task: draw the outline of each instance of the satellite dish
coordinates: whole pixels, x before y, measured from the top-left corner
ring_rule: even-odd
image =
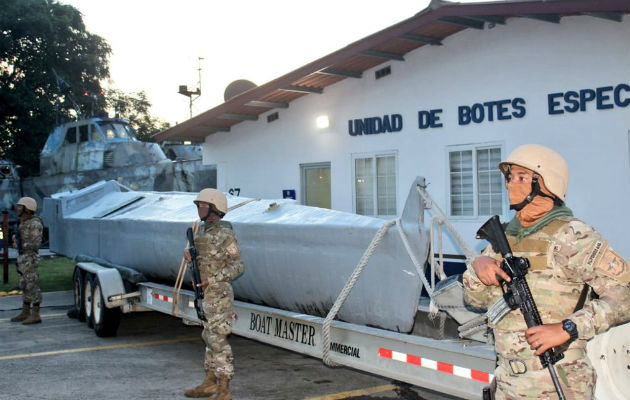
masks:
[[[227,86],[224,92],[224,101],[228,102],[227,101],[245,92],[258,86],[254,83],[245,79],[240,79],[234,81]]]

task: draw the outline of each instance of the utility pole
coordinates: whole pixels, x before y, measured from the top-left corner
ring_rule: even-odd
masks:
[[[180,85],[179,88],[178,93],[188,97],[189,99],[189,115],[192,119],[192,108],[193,102],[199,98],[201,94],[201,72],[202,70],[201,65],[201,61],[205,59],[202,57],[198,57],[198,86],[196,90],[192,91],[188,90],[187,85]],[[194,99],[193,96],[197,96]]]

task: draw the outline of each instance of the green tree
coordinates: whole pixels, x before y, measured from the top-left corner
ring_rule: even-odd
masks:
[[[114,110],[116,117],[120,118],[127,119],[136,130],[137,134],[139,140],[148,141],[152,141],[151,136],[156,133],[170,127],[170,123],[151,116],[149,110],[151,105],[144,91],[129,94],[117,89],[108,89],[105,94],[107,107]]]
[[[86,31],[80,12],[72,6],[59,3],[54,0],[0,0],[0,157],[9,159],[22,166],[22,171],[28,176],[39,172],[39,153],[48,135],[55,125],[70,119],[75,115],[103,109],[105,104],[103,96],[84,96],[84,94],[100,94],[102,90],[100,82],[109,76],[108,57],[112,50],[104,39]],[[70,96],[77,100],[77,106],[73,105]]]

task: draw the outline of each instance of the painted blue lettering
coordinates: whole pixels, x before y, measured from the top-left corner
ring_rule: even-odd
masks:
[[[365,134],[368,135],[373,134],[374,132],[374,127],[373,118],[365,118],[364,120],[365,130]]]
[[[596,98],[596,94],[595,90],[591,89],[583,89],[579,91],[580,95],[580,110],[582,111],[586,111],[586,103],[592,101]]]
[[[443,124],[438,121],[440,121],[440,117],[438,114],[442,113],[443,109],[432,109],[434,110],[430,110],[430,117],[431,125],[430,123],[431,128],[436,128],[443,127]]]
[[[509,109],[505,106],[512,102],[512,100],[506,99],[504,100],[500,100],[496,102],[495,102],[497,106],[497,116],[498,120],[508,120],[512,118],[511,115],[507,114],[507,113]]]
[[[577,112],[579,109],[580,104],[578,98],[579,100],[579,96],[578,92],[574,91],[569,91],[564,94],[564,101],[569,104],[564,106],[564,110],[571,113]]]
[[[471,108],[468,106],[459,106],[458,109],[458,124],[461,125],[468,125],[471,121]]]
[[[438,114],[442,112],[442,109],[434,109],[426,111],[423,110],[418,112],[419,129],[436,128],[444,126],[442,123],[439,123],[440,117]]]
[[[630,92],[630,86],[626,84],[620,84],[614,88],[614,100],[615,104],[619,107],[628,107],[629,104],[630,106],[630,97],[628,97],[623,100],[621,98],[621,91],[623,90],[627,92]]]
[[[526,114],[526,110],[525,106],[526,102],[525,99],[516,97],[512,101],[512,107],[515,111],[512,112],[512,116],[515,118],[523,118]]]
[[[559,93],[554,93],[548,94],[548,113],[551,115],[558,114],[562,114],[565,112],[564,111],[560,109],[556,109],[556,107],[560,105],[560,102],[555,100],[556,98],[564,96],[562,92],[557,92]]]
[[[403,128],[403,119],[401,114],[393,114],[392,117],[392,132],[397,132],[402,130]]]
[[[603,103],[610,99],[610,95],[605,95],[604,92],[608,92],[613,90],[613,86],[608,86],[606,87],[601,87],[596,89],[596,96],[597,98],[596,103],[596,107],[598,110],[605,109],[610,109],[614,107],[614,105],[609,103],[607,104]]]
[[[494,121],[494,106],[496,103],[495,101],[492,101],[488,102],[484,102],[483,105],[487,106],[488,121]]]
[[[429,128],[431,124],[431,119],[430,121],[431,116],[430,112],[426,111],[419,111],[418,114],[418,119],[419,129],[425,129]]]
[[[480,123],[483,122],[485,114],[483,105],[479,103],[475,103],[472,107],[472,114],[471,112],[472,117],[472,121],[476,123]]]
[[[356,125],[353,120],[348,120],[348,131],[349,135],[354,136],[358,135],[359,134],[356,129]]]
[[[385,115],[382,120],[382,128],[383,132],[391,132],[392,130],[389,116],[387,115]]]
[[[374,117],[374,133],[376,134],[385,132],[383,130],[383,126],[382,119],[378,117]]]

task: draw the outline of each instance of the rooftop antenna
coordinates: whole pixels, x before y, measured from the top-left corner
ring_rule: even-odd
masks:
[[[192,91],[188,90],[187,85],[180,85],[179,88],[178,93],[188,97],[189,99],[189,114],[192,119],[192,108],[193,102],[199,98],[201,94],[201,61],[205,59],[202,57],[198,57],[198,86],[196,90]],[[193,96],[197,96],[194,99]]]

